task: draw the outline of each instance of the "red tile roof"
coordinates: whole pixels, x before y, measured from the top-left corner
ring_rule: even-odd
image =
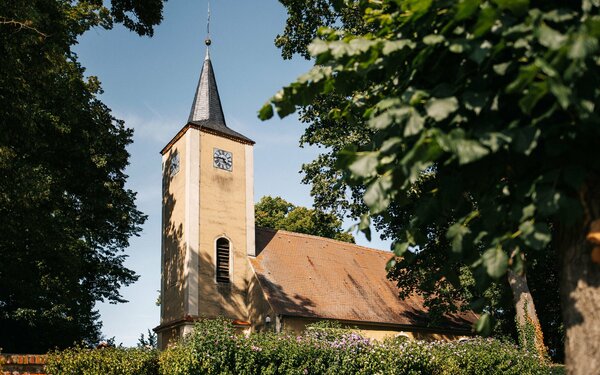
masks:
[[[310,318],[333,319],[337,320],[426,327],[428,322],[427,311],[420,296],[415,295],[403,300],[398,297],[398,290],[394,283],[387,279],[385,265],[392,255],[390,252],[382,251],[330,239],[284,231],[256,228],[256,250],[258,255],[250,261],[269,302],[277,314]],[[471,325],[478,318],[473,312],[450,315],[444,325],[446,329],[470,330]]]

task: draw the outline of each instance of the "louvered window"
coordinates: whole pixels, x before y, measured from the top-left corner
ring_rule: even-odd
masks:
[[[221,238],[217,240],[216,248],[216,278],[217,282],[228,283],[230,282],[229,270],[230,266],[229,264],[230,256],[230,247],[229,242],[226,238]]]

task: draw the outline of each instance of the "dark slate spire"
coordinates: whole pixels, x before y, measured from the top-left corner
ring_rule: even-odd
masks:
[[[254,144],[252,140],[234,131],[227,127],[217,87],[215,76],[210,58],[209,47],[211,45],[210,32],[210,6],[209,4],[208,14],[206,46],[206,54],[197,87],[194,99],[188,120],[188,123],[217,133],[223,136],[232,137],[243,142]]]
[[[191,110],[189,117],[188,122],[209,122],[216,126],[221,126],[226,127],[225,120],[220,99],[213,69],[209,53],[208,46],[207,48],[206,55]]]

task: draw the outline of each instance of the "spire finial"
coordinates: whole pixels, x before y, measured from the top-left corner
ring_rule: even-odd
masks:
[[[207,36],[205,40],[205,43],[208,48],[211,45],[210,32],[210,0],[207,1],[208,6],[207,19]],[[208,49],[207,50],[207,57],[208,55]]]

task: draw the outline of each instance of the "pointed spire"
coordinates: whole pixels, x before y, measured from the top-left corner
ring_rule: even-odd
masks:
[[[209,48],[211,44],[210,33],[210,2],[208,2],[207,35],[205,40],[206,48],[206,54],[203,65],[189,117],[188,122],[201,122],[210,121],[215,126],[226,126],[226,125],[211,61],[210,60]]]
[[[209,3],[207,27],[207,36],[205,40],[206,48],[206,53],[196,91],[188,120],[188,124],[192,124],[227,137],[232,137],[245,143],[254,144],[254,141],[235,131],[227,127],[219,95],[215,77],[210,57],[209,48],[211,44],[210,33],[210,5]]]
[[[202,71],[198,83],[188,122],[203,122],[208,121],[218,126],[226,126],[223,112],[212,64],[210,58],[209,50],[207,45],[206,54],[203,65]]]

